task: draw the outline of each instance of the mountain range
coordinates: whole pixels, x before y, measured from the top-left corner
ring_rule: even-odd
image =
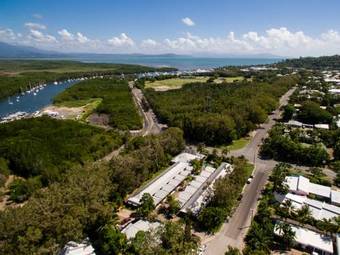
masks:
[[[188,55],[179,55],[171,53],[166,54],[154,55],[149,55],[137,53],[133,54],[109,54],[87,53],[63,53],[59,52],[40,49],[34,47],[19,45],[14,45],[3,42],[0,42],[0,58],[4,59],[19,58],[58,58],[62,59],[83,58],[112,58],[116,57],[120,58],[126,56],[131,56],[136,57],[140,56],[147,57],[161,57],[165,58],[180,57],[199,57],[206,58],[204,57],[213,58],[264,58],[273,59],[278,58],[282,59],[283,57],[278,56],[270,54],[237,55],[235,54],[225,55],[213,55],[206,53],[198,54],[194,56]]]

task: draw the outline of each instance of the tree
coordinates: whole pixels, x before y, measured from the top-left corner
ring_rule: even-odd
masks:
[[[288,192],[288,188],[286,184],[285,186],[285,179],[288,174],[289,174],[289,170],[290,166],[287,164],[283,163],[279,163],[274,167],[272,175],[271,174],[270,179],[273,183],[273,190],[278,193],[281,194],[285,194]]]
[[[228,247],[228,251],[224,253],[226,254],[224,255],[241,255],[241,252],[236,248],[229,246]]]
[[[98,236],[97,239],[94,244],[96,252],[96,254],[104,255],[115,254],[125,254],[124,250],[125,251],[127,247],[127,241],[126,236],[119,231],[119,230],[114,227],[110,225],[105,225],[100,231]]]
[[[289,250],[293,244],[293,243],[295,239],[295,233],[292,228],[288,223],[282,222],[278,222],[276,225],[276,230],[278,231],[279,235],[282,239],[283,243],[283,248]]]
[[[285,106],[284,105],[284,109],[282,117],[284,121],[290,121],[288,120],[292,119],[293,116],[295,112],[296,111],[294,106],[290,104],[289,104]]]
[[[313,124],[324,123],[331,123],[332,119],[332,115],[326,110],[320,108],[320,105],[316,103],[311,101],[306,101],[302,106],[298,115],[298,117],[302,122],[307,123]]]
[[[144,193],[140,201],[140,205],[138,209],[137,208],[137,213],[139,217],[144,217],[142,218],[148,217],[151,212],[155,209],[154,201],[152,197],[149,193]]]
[[[201,227],[205,230],[212,233],[216,232],[225,220],[225,213],[224,209],[217,207],[205,207],[200,213],[198,217],[198,219],[200,226]]]
[[[167,213],[171,216],[175,214],[180,210],[180,206],[179,201],[175,199],[172,195],[169,195],[166,200],[166,201],[168,205],[167,209]]]
[[[309,222],[312,217],[312,213],[309,207],[310,206],[305,205],[303,206],[297,211],[297,215],[298,221],[305,224]]]

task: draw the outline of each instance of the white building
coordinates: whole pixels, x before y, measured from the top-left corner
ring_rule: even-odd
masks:
[[[333,254],[334,250],[333,251],[333,246],[332,239],[328,236],[322,235],[313,231],[303,228],[292,225],[291,224],[292,229],[295,233],[295,242],[301,245],[304,249],[309,248],[313,249],[313,254],[321,254],[328,255]],[[281,235],[280,231],[275,224],[274,233],[279,236]]]
[[[190,174],[193,169],[190,163],[193,159],[201,159],[203,155],[196,155],[188,153],[182,153],[175,157],[172,161],[176,163],[171,166],[159,176],[154,179],[139,192],[128,199],[127,202],[132,205],[136,206],[140,206],[140,200],[145,193],[149,193],[152,197],[154,201],[155,205],[157,205],[179,186],[184,180]]]
[[[145,232],[153,230],[157,228],[161,225],[159,222],[152,222],[141,220],[136,221],[136,222],[128,224],[121,232],[125,234],[127,234],[126,235],[128,239],[134,238],[139,231],[143,231]]]
[[[285,180],[285,182],[288,186],[290,192],[298,195],[307,196],[310,194],[313,194],[320,197],[327,198],[329,199],[332,204],[336,205],[340,205],[340,191],[332,190],[330,187],[322,185],[317,184],[310,182],[308,178],[301,176],[287,176]]]
[[[205,205],[211,197],[212,193],[212,185],[218,178],[223,177],[227,174],[232,172],[233,169],[231,165],[227,163],[223,163],[216,169],[209,166],[205,167],[199,175],[195,177],[195,180],[191,181],[184,191],[179,192],[178,197],[179,202],[181,207],[181,212],[186,213],[190,211],[196,215],[200,211],[201,207]]]
[[[303,196],[290,193],[285,194],[287,195],[275,194],[275,199],[281,203],[287,202],[285,201],[290,200],[293,208],[294,210],[298,210],[302,208],[304,206],[308,206],[311,212],[312,217],[316,219],[317,220],[327,219],[328,220],[334,219],[336,217],[340,216],[340,207],[330,204],[316,200],[308,198],[307,196]]]
[[[58,255],[95,255],[94,249],[90,243],[89,244],[88,240],[85,240],[81,243],[77,243],[73,241],[68,242]]]

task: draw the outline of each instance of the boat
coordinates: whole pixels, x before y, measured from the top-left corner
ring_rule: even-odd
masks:
[[[11,105],[14,103],[10,101],[10,97],[8,97],[8,104]]]
[[[33,95],[36,96],[38,94],[35,92],[33,92]]]
[[[58,85],[58,82],[56,81],[55,80],[53,84],[55,85]]]

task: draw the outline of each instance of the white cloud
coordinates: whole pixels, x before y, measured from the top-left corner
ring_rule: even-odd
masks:
[[[194,21],[191,21],[193,20],[188,17],[184,17],[186,18],[182,18],[182,21],[185,25],[190,26],[195,26],[195,25]]]
[[[145,39],[147,40],[142,40],[141,45],[141,47],[146,48],[150,48],[155,47],[159,45],[159,43],[152,39]]]
[[[130,47],[135,45],[135,43],[132,38],[128,37],[125,33],[121,33],[120,36],[111,38],[112,39],[108,39],[108,44],[115,47],[123,47],[125,46]]]
[[[56,43],[57,41],[55,37],[51,35],[42,33],[42,32],[37,30],[31,29],[29,34],[28,37],[30,39],[31,39],[36,42],[41,43]]]
[[[45,30],[47,28],[46,25],[40,24],[38,23],[28,22],[24,24],[25,26],[26,27],[30,29],[39,30]]]
[[[82,33],[78,32],[76,34],[76,39],[78,42],[83,44],[88,42],[90,41],[86,36],[85,37]]]
[[[14,40],[18,37],[17,36],[12,29],[7,29],[9,28],[3,29],[0,28],[0,40],[2,41],[6,41],[6,42]]]
[[[58,31],[58,34],[61,36],[62,40],[66,41],[70,41],[74,40],[74,35],[71,33],[66,29],[61,29],[63,30]]]
[[[30,24],[25,26],[29,29],[22,33],[17,33],[9,28],[0,28],[0,41],[22,44],[63,51],[94,52],[106,53],[119,52],[164,53],[193,54],[203,53],[210,54],[231,54],[235,55],[240,54],[247,54],[268,53],[285,56],[327,55],[340,53],[340,31],[334,29],[326,31],[317,36],[311,36],[302,31],[292,31],[285,27],[274,28],[270,28],[263,32],[251,31],[241,34],[237,34],[232,31],[221,36],[201,36],[188,33],[178,37],[161,39],[146,38],[136,42],[125,33],[119,35],[108,39],[91,39],[81,32],[72,32],[64,28],[56,32],[58,38],[44,31],[42,26],[36,26],[37,23]]]

